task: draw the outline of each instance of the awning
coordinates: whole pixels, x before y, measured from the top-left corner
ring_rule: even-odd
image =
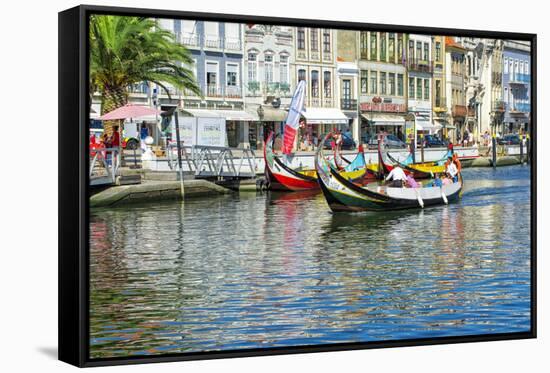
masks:
[[[306,110],[303,114],[308,124],[349,124],[349,120],[344,113],[337,109],[329,108],[306,108]]]
[[[372,114],[374,115],[363,113],[362,117],[368,121],[373,123],[376,126],[401,126],[405,125],[405,118],[402,116],[386,114]]]
[[[229,121],[252,121],[256,120],[252,115],[244,111],[232,110],[217,110],[195,109],[183,109],[183,111],[195,117],[223,118]]]

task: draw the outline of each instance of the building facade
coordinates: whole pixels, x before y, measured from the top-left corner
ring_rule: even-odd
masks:
[[[432,87],[432,115],[434,126],[440,129],[440,135],[443,139],[447,139],[449,136],[449,126],[451,125],[450,120],[446,97],[446,63],[445,40],[445,36],[432,36],[432,54],[433,64]]]
[[[465,93],[465,84],[466,76],[465,61],[466,49],[456,42],[454,38],[450,37],[445,37],[446,65],[446,91],[447,107],[450,109],[448,113],[451,119],[451,125],[447,128],[452,130],[449,135],[449,139],[454,142],[462,141],[465,131],[465,122],[467,114],[466,98]]]
[[[260,149],[270,130],[281,132],[283,123],[286,118],[286,112],[284,108],[288,107],[295,85],[291,68],[294,61],[293,33],[291,27],[286,27],[263,25],[247,25],[244,32],[245,52],[244,77],[243,76],[246,111],[258,119],[249,129],[249,142],[253,148]]]
[[[336,87],[336,30],[298,27],[294,29],[295,62],[293,70],[293,75],[296,82],[303,80],[307,81],[306,104],[306,110],[304,114],[304,122],[300,129],[298,138],[299,148],[310,147],[326,134],[336,129],[345,130],[349,124],[349,120],[339,108],[339,93]]]
[[[407,113],[407,94],[405,87],[407,76],[405,46],[407,42],[407,34],[369,31],[361,31],[359,35],[359,108],[361,116],[361,137],[365,142],[381,131],[393,133],[405,141],[405,120]]]
[[[431,36],[425,35],[410,34],[407,43],[407,62],[408,76],[407,80],[408,94],[408,111],[414,118],[414,127],[417,132],[426,134],[435,133],[436,129],[433,121],[432,112],[432,87],[433,71],[432,42]]]
[[[338,104],[341,111],[345,114],[349,121],[349,125],[346,129],[357,144],[360,140],[360,132],[358,106],[359,78],[359,71],[357,62],[358,58],[358,49],[359,33],[355,31],[336,30],[337,40],[337,55],[336,59],[337,71],[336,90],[338,91],[340,99]]]
[[[519,131],[528,131],[530,127],[531,97],[531,71],[530,48],[529,42],[519,41],[512,41],[504,40],[503,63],[503,98],[505,109],[502,130],[502,134]]]

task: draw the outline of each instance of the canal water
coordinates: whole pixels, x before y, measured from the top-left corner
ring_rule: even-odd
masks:
[[[92,358],[354,342],[528,331],[530,326],[530,172],[526,165],[490,169],[464,169],[465,189],[461,201],[456,204],[425,209],[385,213],[331,214],[321,193],[250,193],[191,200],[91,210],[90,293],[90,354]]]

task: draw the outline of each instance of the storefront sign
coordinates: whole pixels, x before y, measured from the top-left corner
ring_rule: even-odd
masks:
[[[180,139],[184,145],[191,145],[195,144],[196,140],[196,118],[190,117],[179,117],[178,120],[180,132]],[[172,137],[175,142],[175,123],[173,117],[171,122],[172,130]]]
[[[224,118],[208,117],[179,117],[180,137],[184,144],[185,145],[224,146],[226,146],[226,122]],[[175,140],[175,125],[172,119],[172,139]]]
[[[404,113],[408,110],[405,104],[383,103],[362,102],[364,103],[360,103],[360,110],[364,112],[383,112]]]
[[[199,117],[194,119],[198,120],[197,121],[197,138],[196,145],[215,146],[225,146],[226,128],[226,122],[224,118],[207,118]]]

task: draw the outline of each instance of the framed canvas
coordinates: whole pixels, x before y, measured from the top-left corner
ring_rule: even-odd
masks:
[[[534,338],[536,334],[536,206],[537,40],[534,34],[452,29],[95,6],[79,6],[59,13],[59,359],[80,367],[452,343]]]

